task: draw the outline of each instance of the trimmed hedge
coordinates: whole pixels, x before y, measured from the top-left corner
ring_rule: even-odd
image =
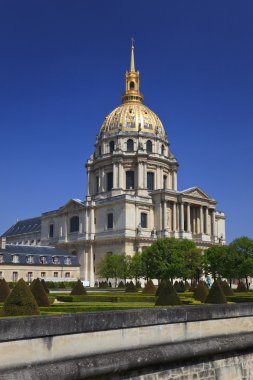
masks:
[[[32,291],[33,295],[35,298],[38,305],[38,306],[42,306],[46,307],[50,305],[50,302],[46,292],[39,278],[35,279],[34,279],[30,286],[30,290]]]
[[[20,279],[4,303],[2,311],[2,315],[7,316],[35,315],[39,315],[40,311],[36,301],[31,291],[23,279]]]
[[[207,297],[209,292],[206,285],[203,281],[199,281],[199,282],[194,292],[194,296],[195,300],[197,300],[203,303],[204,303]]]
[[[137,296],[125,295],[117,296],[119,295],[112,296],[100,295],[102,296],[90,295],[75,296],[67,295],[59,295],[55,298],[59,301],[64,302],[101,302],[116,303],[116,302],[120,303],[124,303],[128,302],[133,303],[145,303],[154,302],[155,298],[154,296],[141,296],[143,295]]]
[[[148,280],[142,292],[144,294],[155,294],[156,292],[156,288],[152,280]]]
[[[165,285],[162,287],[159,295],[157,300],[156,301],[155,305],[158,306],[170,306],[179,305],[182,303],[181,302],[177,293],[171,282],[167,281]]]
[[[49,294],[49,292],[50,292],[44,279],[41,279],[41,284],[43,287],[46,293]]]
[[[160,295],[163,288],[166,284],[166,281],[164,280],[162,280],[159,284],[156,291],[155,295],[158,296]]]
[[[71,295],[82,295],[87,294],[86,290],[83,285],[81,281],[82,280],[78,280],[75,284],[71,292]]]
[[[127,283],[126,286],[125,292],[131,292],[129,293],[133,292],[133,293],[138,291],[136,287],[132,281],[129,282],[131,283]]]
[[[8,284],[5,280],[6,279],[1,279],[0,282],[0,302],[4,302],[6,300],[10,293],[10,288]]]
[[[226,304],[227,302],[226,298],[220,285],[218,281],[216,280],[215,280],[212,285],[210,289],[209,293],[206,299],[205,303],[212,304]]]

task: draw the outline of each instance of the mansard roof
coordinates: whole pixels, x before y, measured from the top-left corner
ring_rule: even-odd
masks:
[[[56,266],[54,265],[67,266],[79,266],[78,259],[76,255],[67,252],[61,249],[47,246],[37,246],[19,245],[15,245],[7,244],[5,249],[0,249],[0,255],[3,255],[3,264],[11,264],[18,265],[13,263],[12,258],[13,255],[18,255],[19,259],[18,264],[25,264],[29,265],[27,262],[27,256],[33,256],[33,261],[30,265],[51,265]],[[47,258],[47,264],[42,264],[40,260],[42,256]],[[58,257],[60,263],[58,264],[53,263],[53,257]],[[71,258],[71,264],[65,264],[65,258]]]
[[[9,228],[6,232],[2,234],[2,237],[6,237],[31,233],[41,232],[41,217],[35,217],[29,219],[21,220],[16,223]]]

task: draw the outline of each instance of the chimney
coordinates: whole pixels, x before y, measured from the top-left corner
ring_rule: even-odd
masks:
[[[6,238],[4,237],[0,237],[0,249],[5,250],[6,248]]]

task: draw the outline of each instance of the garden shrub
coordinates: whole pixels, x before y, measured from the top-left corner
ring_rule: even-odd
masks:
[[[210,289],[209,293],[206,299],[205,303],[214,304],[223,304],[227,303],[227,301],[222,289],[218,281],[216,280],[215,280],[212,285]]]
[[[46,292],[39,278],[35,279],[34,279],[30,286],[30,290],[32,291],[33,295],[35,298],[38,305],[38,306],[42,306],[46,307],[50,305],[50,302]]]
[[[31,291],[23,279],[20,279],[15,286],[3,305],[2,314],[5,316],[11,316],[32,315],[39,315],[40,311],[36,301]]]
[[[155,295],[158,296],[159,296],[161,291],[164,286],[165,286],[166,282],[167,281],[164,280],[160,281],[160,282],[156,290],[156,291]]]
[[[141,289],[142,288],[141,283],[142,282],[138,281],[136,283],[136,287],[137,289]]]
[[[203,281],[199,281],[199,282],[194,292],[194,296],[195,300],[202,301],[200,302],[204,303],[206,299],[209,292],[206,285]]]
[[[10,293],[10,288],[8,284],[5,280],[6,279],[1,279],[0,282],[0,302],[4,302],[9,295]]]
[[[238,292],[247,292],[248,290],[245,284],[243,283],[245,282],[239,282],[236,290]]]
[[[74,286],[71,292],[71,295],[82,295],[87,294],[86,290],[83,285],[81,281],[82,280],[78,280]]]
[[[197,286],[197,284],[195,280],[193,281],[192,282],[189,289],[190,292],[194,292]]]
[[[179,305],[182,303],[181,302],[177,293],[171,282],[167,281],[161,289],[158,297],[155,304],[157,306],[170,306]]]
[[[227,282],[228,281],[223,280],[225,281],[221,281],[220,284],[222,289],[225,296],[233,296],[234,294],[233,290],[232,289]]]
[[[73,298],[74,300],[73,296],[67,295],[62,296],[64,295],[62,295],[60,295],[56,297],[57,300],[61,302],[73,302]]]
[[[99,282],[99,288],[105,288],[109,287],[107,281],[101,281],[103,282]]]
[[[155,294],[156,292],[156,288],[152,280],[148,280],[142,292],[144,294]]]
[[[125,292],[136,292],[138,291],[136,287],[132,281],[130,281],[130,282],[126,284],[126,288]]]
[[[46,293],[49,294],[49,290],[46,283],[44,279],[41,279],[41,284],[43,287]]]
[[[118,288],[125,288],[125,286],[122,280],[121,280],[118,285]]]

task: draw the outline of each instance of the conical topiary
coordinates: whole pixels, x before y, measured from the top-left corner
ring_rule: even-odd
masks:
[[[122,280],[121,280],[118,285],[118,288],[125,288],[125,286]]]
[[[40,311],[36,301],[31,291],[23,279],[20,279],[4,303],[2,311],[2,315],[7,316],[12,316],[33,315],[39,315]]]
[[[227,303],[226,298],[220,285],[218,281],[215,280],[212,285],[210,289],[209,293],[206,299],[205,303],[214,304],[223,304]]]
[[[193,281],[192,282],[189,289],[190,292],[194,292],[197,286],[197,284],[195,280]]]
[[[41,279],[41,283],[46,293],[49,294],[49,289],[44,279]]]
[[[132,281],[130,281],[130,282],[126,284],[126,288],[125,292],[136,292],[138,291],[136,287]]]
[[[207,287],[203,281],[199,281],[199,282],[194,292],[194,296],[195,300],[197,300],[203,303],[204,303],[206,299],[209,292],[207,288]]]
[[[10,289],[8,283],[4,280],[6,279],[1,279],[0,282],[0,302],[4,302],[9,295],[10,293]]]
[[[137,281],[135,286],[136,286],[137,289],[141,289],[142,288],[141,283],[140,281]]]
[[[87,294],[86,290],[83,285],[81,281],[82,280],[78,280],[75,284],[71,292],[71,295],[83,295]]]
[[[38,306],[47,307],[51,304],[50,303],[49,299],[39,278],[36,279],[35,278],[30,286],[30,290],[32,291],[33,295],[35,298],[38,305]]]
[[[152,280],[148,280],[142,292],[144,294],[155,294],[156,292],[156,288]]]
[[[236,290],[238,292],[247,292],[248,290],[244,283],[245,282],[239,282]]]
[[[221,287],[225,296],[233,296],[234,294],[234,293],[232,289],[227,282],[228,281],[223,280],[225,281],[221,281],[220,286],[221,284]]]
[[[169,306],[180,305],[181,303],[178,295],[175,289],[171,283],[172,282],[167,281],[161,289],[158,297],[155,304],[157,306]]]
[[[166,285],[166,281],[164,280],[160,281],[160,282],[156,290],[156,291],[155,295],[158,296],[160,295],[162,288]]]

